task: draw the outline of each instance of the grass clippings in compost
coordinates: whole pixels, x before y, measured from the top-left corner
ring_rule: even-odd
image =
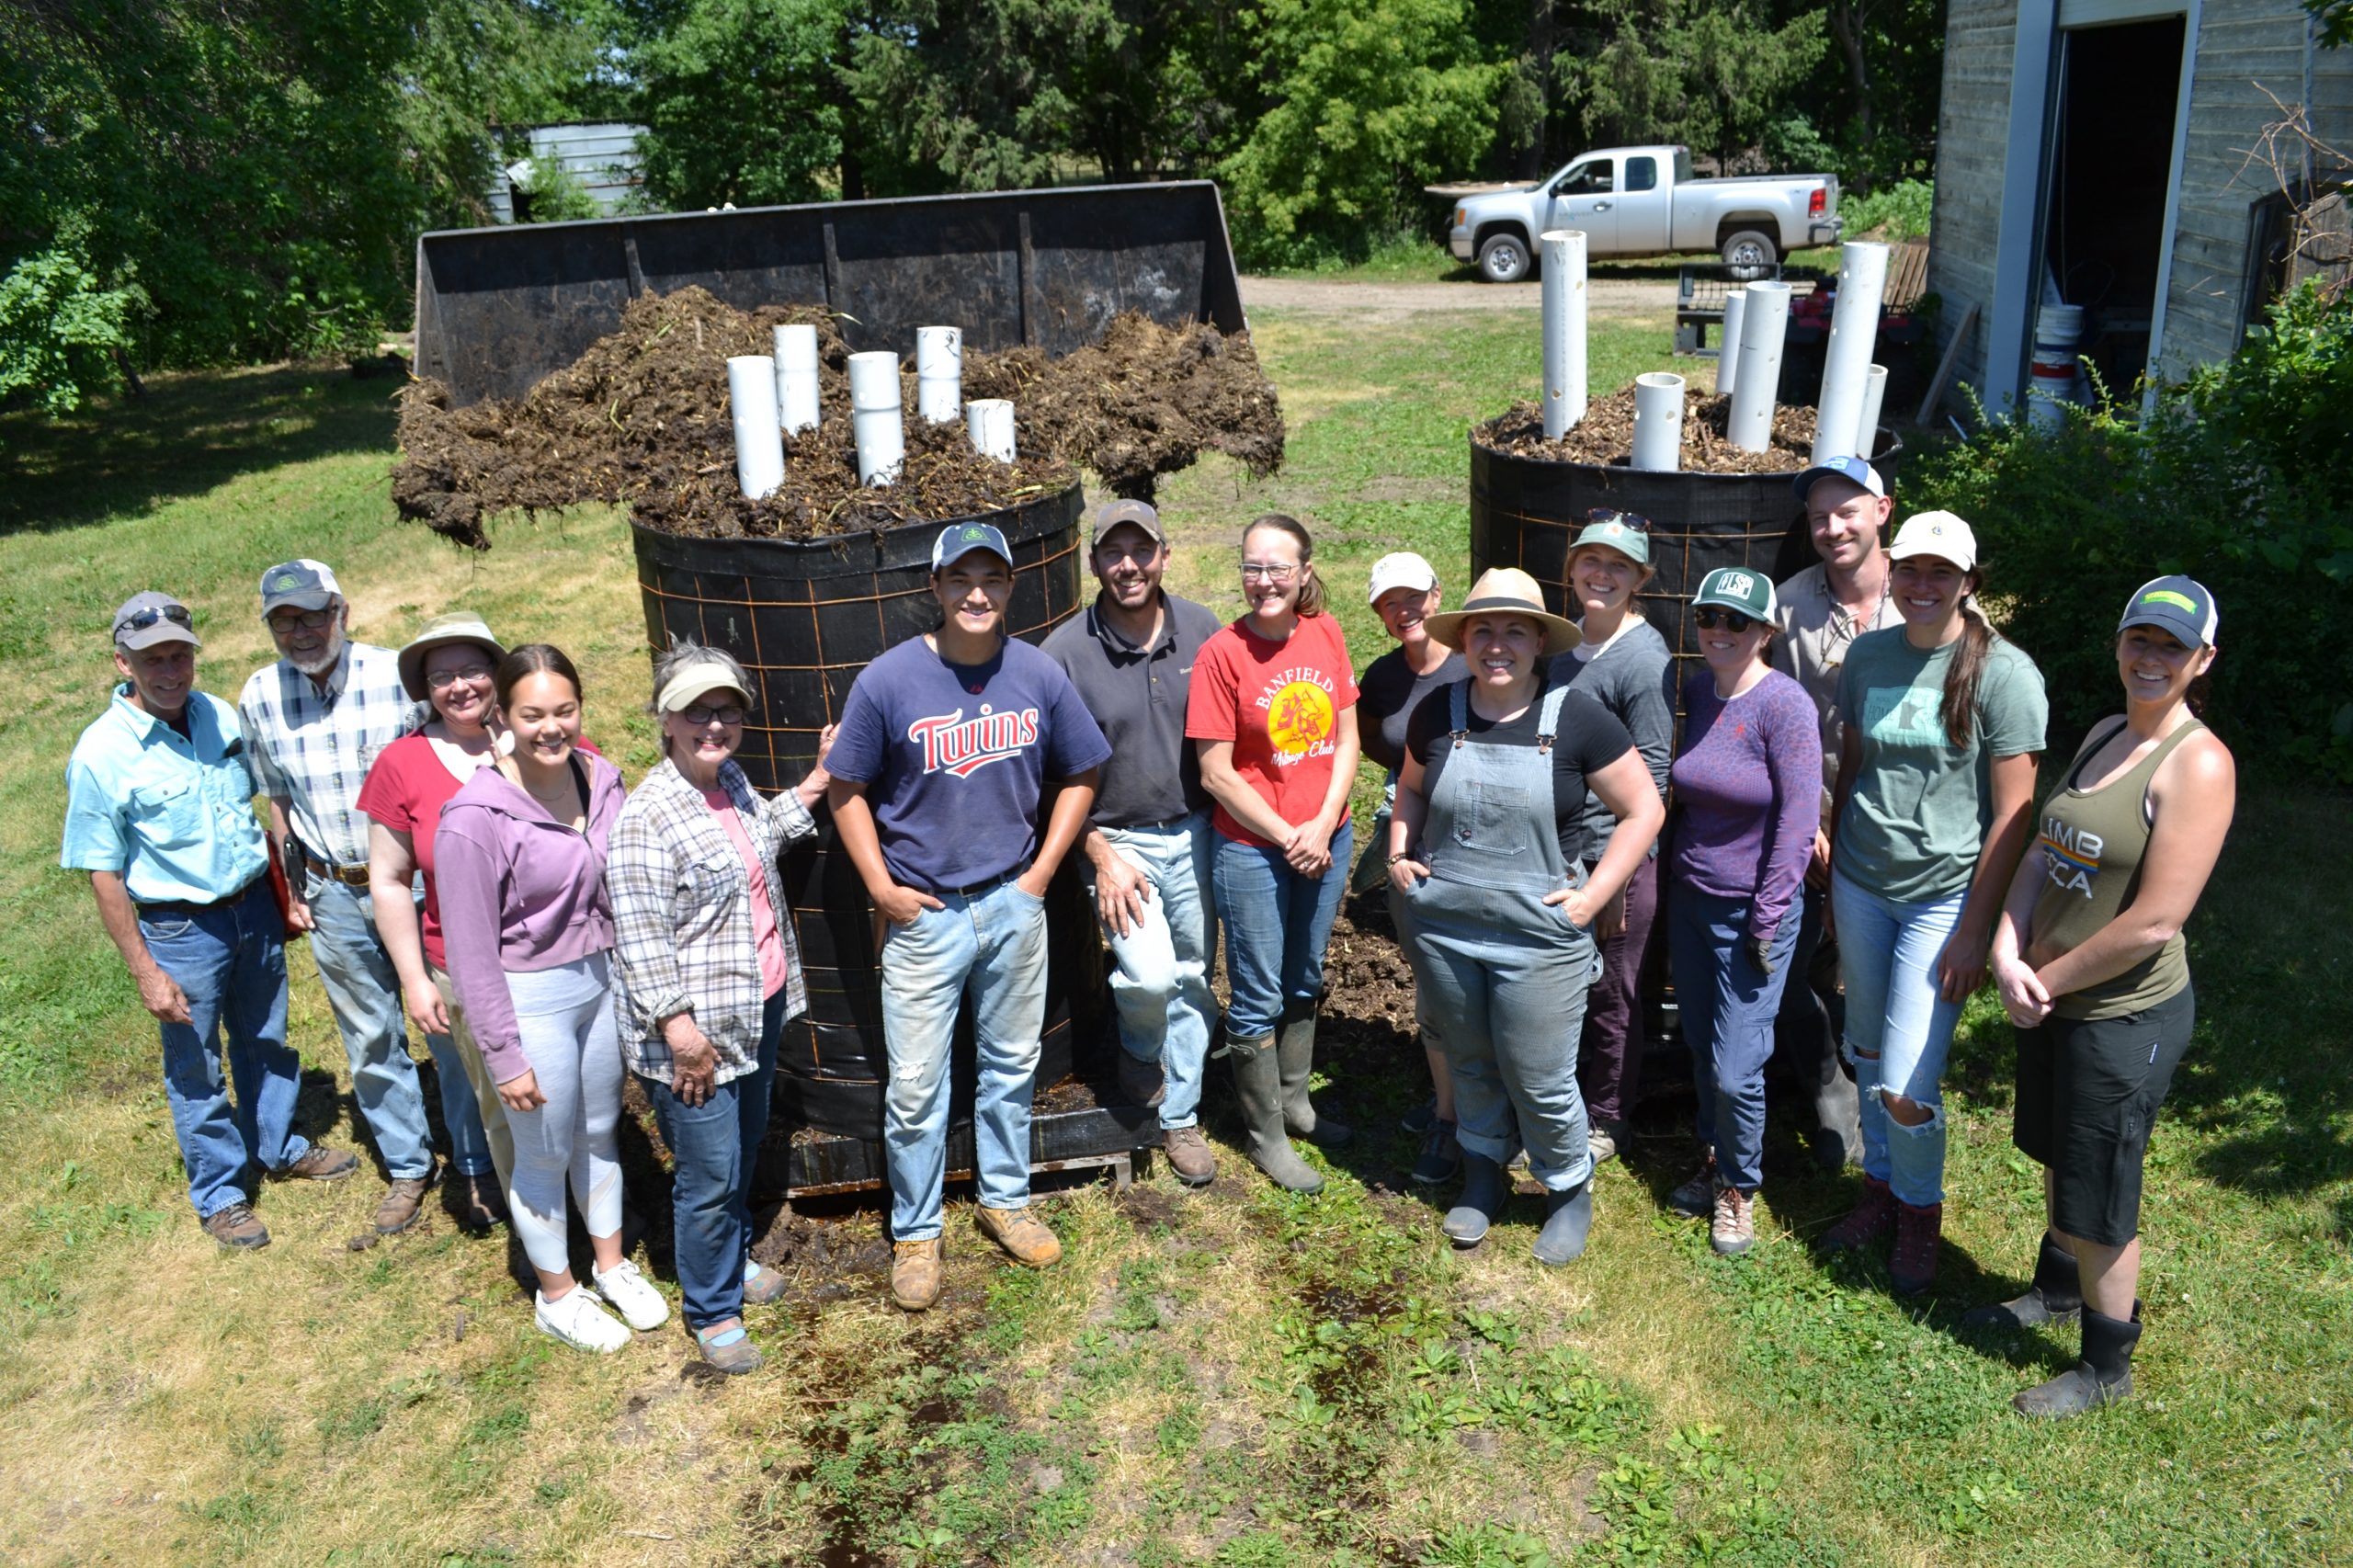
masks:
[[[1033,348],[965,354],[964,395],[1015,400],[1018,460],[1007,466],[975,453],[960,421],[933,426],[917,417],[913,369],[903,366],[905,461],[894,484],[859,484],[848,406],[846,344],[835,318],[811,306],[738,311],[697,286],[631,301],[620,328],[520,397],[453,408],[445,383],[420,380],[404,396],[392,489],[397,509],[463,545],[486,549],[483,518],[514,508],[534,513],[587,501],[628,502],[637,521],[660,531],[705,537],[813,538],[998,511],[1067,487],[1084,464],[1119,494],[1149,495],[1157,476],[1189,465],[1202,450],[1226,451],[1261,476],[1279,464],[1284,439],[1280,411],[1246,336],[1224,337],[1206,323],[1168,329],[1133,313],[1113,319],[1100,342],[1052,361]],[[817,325],[823,424],[785,440],[786,483],[767,499],[745,500],[737,487],[725,362],[730,356],[770,352],[774,327],[796,322]]]
[[[1481,446],[1517,457],[1609,466],[1630,464],[1634,420],[1635,391],[1630,386],[1589,403],[1585,416],[1558,440],[1545,439],[1540,404],[1519,400],[1506,413],[1472,428],[1472,438]],[[1727,435],[1731,398],[1727,395],[1687,397],[1680,468],[1688,472],[1725,474],[1797,472],[1810,464],[1816,426],[1815,408],[1777,404],[1772,433],[1766,451],[1751,452],[1733,445]]]

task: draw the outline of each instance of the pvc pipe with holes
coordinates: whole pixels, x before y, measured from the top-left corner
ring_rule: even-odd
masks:
[[[961,410],[961,330],[952,326],[926,326],[917,328],[916,340],[918,414],[926,423],[940,424],[957,421]]]
[[[1887,367],[1875,364],[1868,368],[1863,402],[1853,450],[1868,462],[1871,460],[1877,445],[1876,437],[1888,379]]]
[[[1729,410],[1729,437],[1736,448],[1758,453],[1768,449],[1772,432],[1790,304],[1790,286],[1779,281],[1759,281],[1746,285],[1737,381]]]
[[[1011,401],[1001,399],[977,399],[965,405],[968,434],[975,449],[981,455],[1009,465],[1016,459],[1016,432],[1015,405]]]
[[[1638,375],[1635,380],[1635,416],[1631,460],[1631,469],[1649,472],[1674,472],[1679,469],[1685,395],[1685,378],[1673,373],[1654,372]]]
[[[813,324],[779,325],[773,332],[776,392],[782,428],[792,435],[816,426],[821,421],[817,330]]]
[[[774,362],[768,356],[732,356],[727,362],[730,402],[741,494],[753,501],[767,498],[783,483],[785,469],[777,406]]]
[[[1817,434],[1810,459],[1813,465],[1855,453],[1870,367],[1874,354],[1889,255],[1888,245],[1855,240],[1844,244],[1837,292],[1826,347],[1823,379],[1817,409]]]
[[[1583,231],[1549,231],[1540,237],[1543,382],[1542,418],[1546,439],[1558,439],[1581,420],[1586,409],[1587,236]]]
[[[1721,395],[1730,396],[1736,388],[1739,343],[1746,301],[1745,289],[1731,289],[1727,292],[1720,346],[1715,391]]]
[[[853,430],[860,484],[887,486],[897,479],[904,464],[904,447],[899,358],[889,350],[850,354],[847,363],[851,394]]]

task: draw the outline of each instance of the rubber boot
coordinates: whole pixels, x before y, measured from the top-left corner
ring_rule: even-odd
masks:
[[[1811,1145],[1815,1157],[1824,1168],[1835,1170],[1859,1165],[1863,1155],[1857,1085],[1837,1068],[1835,1051],[1827,1081],[1817,1085],[1813,1095],[1816,1131]]]
[[[2130,1323],[2109,1318],[2086,1306],[2081,1310],[2082,1335],[2081,1358],[2076,1366],[2046,1382],[2014,1395],[2013,1405],[2021,1415],[2042,1417],[2069,1417],[2130,1396],[2131,1391],[2131,1362],[2142,1331],[2142,1304],[2136,1300]]]
[[[1447,1213],[1442,1223],[1442,1232],[1460,1247],[1475,1247],[1484,1237],[1495,1217],[1500,1212],[1510,1193],[1510,1184],[1502,1164],[1466,1148],[1462,1151],[1463,1186],[1457,1205]]]
[[[1279,1062],[1283,1116],[1290,1135],[1304,1138],[1323,1148],[1346,1143],[1352,1130],[1327,1116],[1320,1115],[1311,1103],[1309,1090],[1316,1032],[1316,1012],[1313,1003],[1293,1002],[1286,1006],[1277,1051]]]
[[[1818,1240],[1817,1248],[1826,1255],[1869,1247],[1888,1233],[1894,1225],[1896,1204],[1887,1182],[1865,1175],[1859,1200],[1849,1213]]]
[[[2077,1264],[2074,1254],[2046,1232],[2042,1238],[2032,1284],[2023,1295],[2001,1303],[1972,1309],[1961,1316],[1961,1326],[1975,1329],[2021,1329],[2048,1323],[2072,1321],[2077,1317],[2083,1306]]]
[[[1919,1207],[1897,1200],[1895,1220],[1896,1238],[1890,1262],[1891,1282],[1895,1295],[1906,1297],[1923,1294],[1934,1285],[1941,1237],[1941,1203]]]
[[[1593,1217],[1592,1184],[1590,1179],[1571,1191],[1547,1193],[1548,1217],[1532,1249],[1537,1261],[1549,1267],[1562,1267],[1577,1259],[1585,1250]]]
[[[1247,1156],[1280,1187],[1293,1192],[1313,1193],[1322,1190],[1323,1178],[1295,1154],[1285,1131],[1279,1064],[1274,1036],[1263,1036],[1256,1040],[1232,1041],[1227,1051],[1233,1063],[1237,1097],[1245,1125]]]

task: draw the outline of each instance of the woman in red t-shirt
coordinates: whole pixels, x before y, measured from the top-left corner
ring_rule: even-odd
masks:
[[[1189,680],[1187,733],[1199,745],[1201,781],[1215,801],[1214,906],[1225,931],[1230,996],[1225,1028],[1253,1162],[1287,1190],[1318,1191],[1323,1179],[1290,1148],[1290,1133],[1324,1144],[1342,1142],[1348,1131],[1312,1108],[1308,1093],[1324,949],[1347,884],[1352,836],[1347,801],[1358,757],[1355,685],[1348,653],[1313,564],[1310,534],[1290,516],[1267,515],[1252,522],[1244,538],[1240,575],[1248,612],[1205,642]]]
[[[435,618],[397,655],[404,687],[412,699],[430,701],[435,716],[423,729],[385,747],[371,767],[356,804],[370,819],[369,886],[379,931],[394,964],[409,1015],[426,1036],[440,1070],[444,1116],[453,1141],[452,1164],[466,1184],[449,1199],[460,1221],[478,1230],[507,1219],[503,1193],[511,1171],[513,1145],[502,1102],[456,1003],[442,941],[434,861],[435,837],[442,808],[480,768],[494,766],[499,726],[493,672],[506,652],[475,614],[457,612]],[[425,883],[421,909],[413,888],[419,871]]]

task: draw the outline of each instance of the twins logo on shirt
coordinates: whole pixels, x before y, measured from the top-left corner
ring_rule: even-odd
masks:
[[[961,708],[948,715],[921,718],[908,725],[907,738],[924,747],[923,773],[943,771],[962,778],[990,763],[1013,757],[1039,740],[1040,710],[1034,707],[999,713],[984,703],[975,717],[966,720]]]
[[[2050,882],[2061,891],[2080,892],[2087,901],[2093,896],[2092,883],[2101,869],[2104,836],[2086,829],[2073,828],[2055,816],[2048,818],[2039,844]]]

